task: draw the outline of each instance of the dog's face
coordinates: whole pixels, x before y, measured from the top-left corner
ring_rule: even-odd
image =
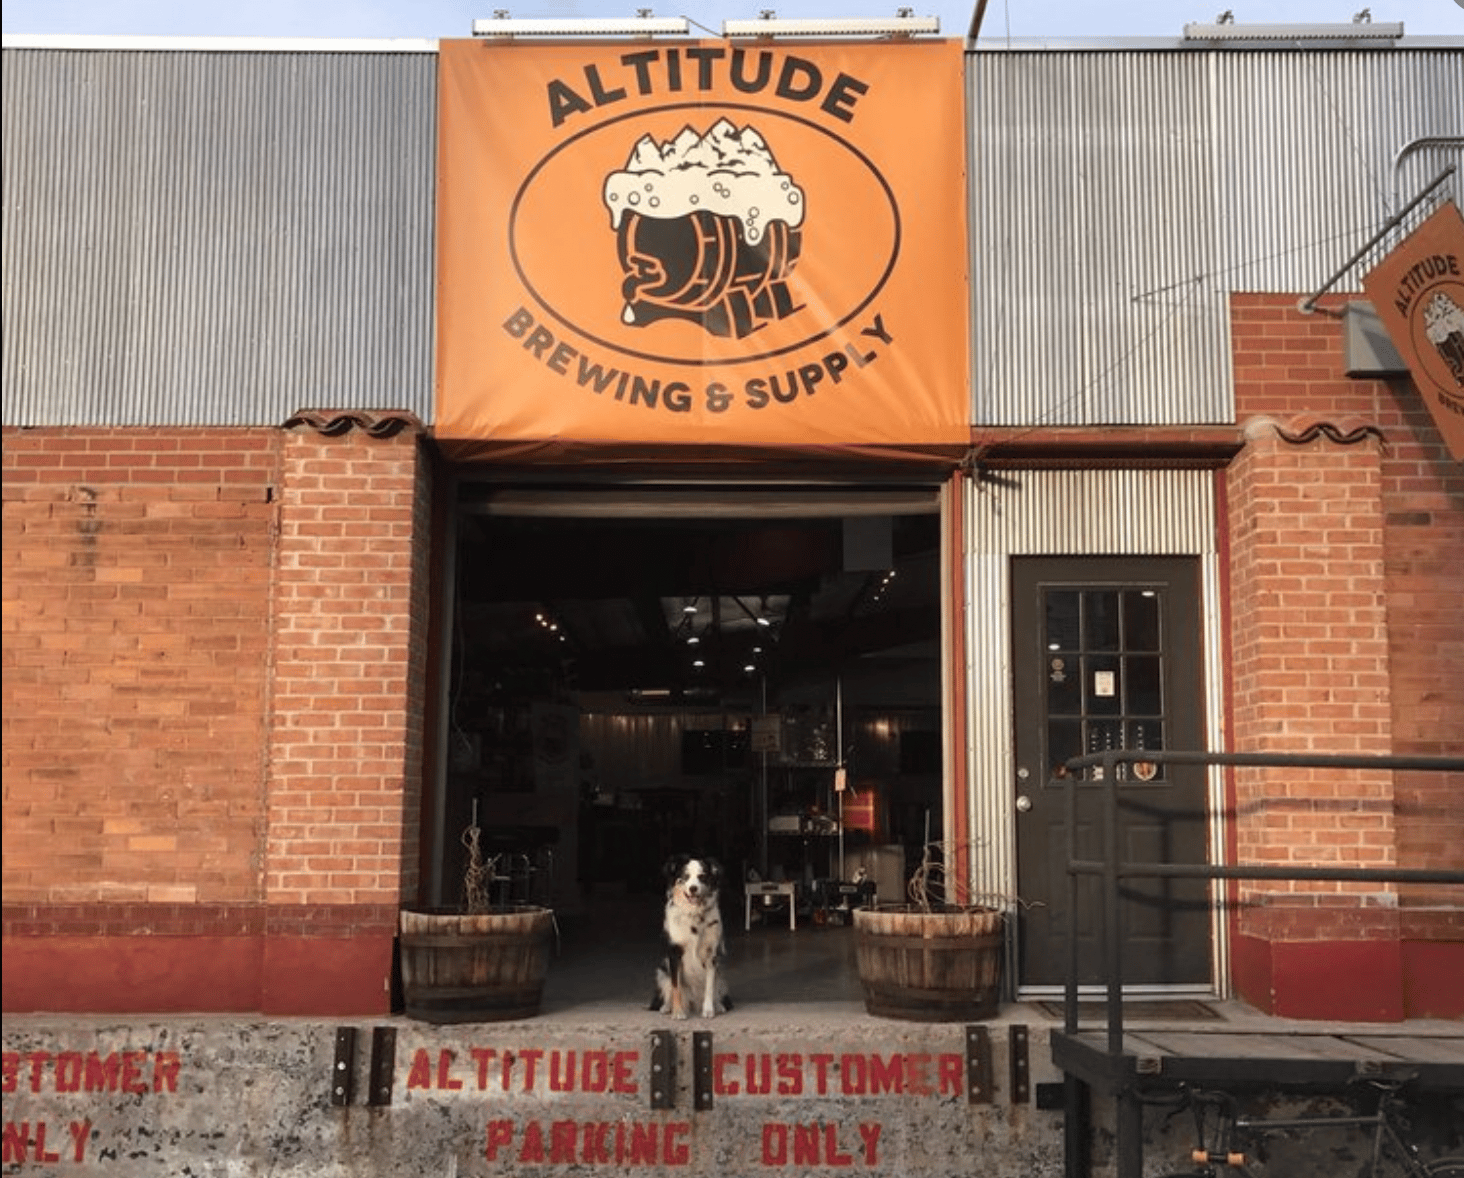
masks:
[[[715,896],[721,884],[722,869],[715,859],[679,855],[666,862],[665,871],[668,887],[668,897],[675,899],[682,898],[695,903],[702,903]]]

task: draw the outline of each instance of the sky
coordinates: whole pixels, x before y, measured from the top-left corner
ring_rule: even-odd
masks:
[[[647,8],[656,16],[686,16],[698,35],[719,35],[722,19],[754,19],[767,10],[784,19],[844,16],[889,16],[907,5],[917,16],[938,16],[941,36],[964,37],[978,0],[237,0],[229,4],[196,0],[5,0],[0,18],[4,34],[83,34],[87,35],[371,38],[441,38],[470,36],[473,20],[491,18],[500,10],[518,18],[630,17]],[[1228,8],[1237,23],[1350,23],[1359,11],[1370,9],[1374,23],[1403,22],[1406,36],[1464,36],[1464,0],[991,0],[987,0],[981,31],[982,40],[1135,37],[1180,38],[1186,23],[1213,23]]]

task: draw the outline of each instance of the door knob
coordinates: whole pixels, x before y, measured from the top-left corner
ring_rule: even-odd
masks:
[[[1029,796],[1024,795],[1018,795],[1015,801],[1015,807],[1018,812],[1025,813],[1031,810],[1032,806],[1032,802]]]

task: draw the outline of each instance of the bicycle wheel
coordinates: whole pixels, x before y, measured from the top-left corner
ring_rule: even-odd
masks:
[[[1464,1178],[1464,1157],[1456,1156],[1434,1160],[1426,1165],[1426,1173],[1432,1178]]]

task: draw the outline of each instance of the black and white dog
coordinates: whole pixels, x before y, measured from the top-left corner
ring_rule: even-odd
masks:
[[[657,988],[650,1007],[678,1019],[688,1018],[689,1006],[698,1005],[701,1016],[707,1019],[732,1008],[720,967],[726,952],[719,904],[722,870],[716,860],[683,854],[671,857],[664,867],[667,884],[663,923],[666,952],[656,976]]]

